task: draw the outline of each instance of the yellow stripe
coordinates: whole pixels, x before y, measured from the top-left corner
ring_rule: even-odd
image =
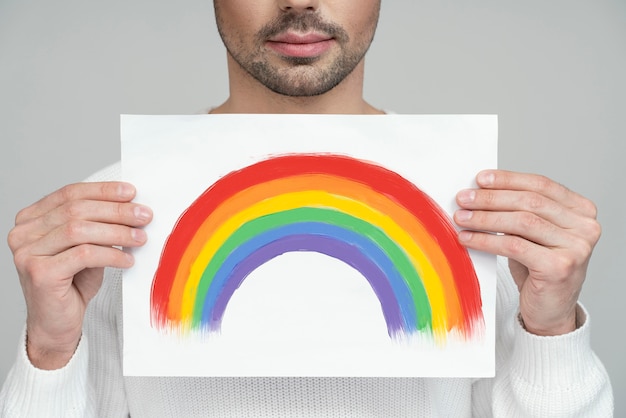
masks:
[[[402,248],[404,248],[422,279],[432,310],[432,327],[436,334],[445,333],[447,313],[443,287],[441,281],[432,265],[421,249],[416,244],[413,238],[400,227],[393,219],[365,204],[342,196],[334,195],[324,191],[307,191],[282,194],[259,202],[233,215],[217,229],[208,239],[192,265],[185,287],[181,309],[181,318],[192,318],[195,296],[202,274],[212,257],[226,239],[245,223],[262,216],[281,211],[303,207],[312,207],[333,208],[375,225],[382,230]]]

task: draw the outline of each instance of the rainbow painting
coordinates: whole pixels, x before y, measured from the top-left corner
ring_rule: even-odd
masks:
[[[447,214],[425,193],[401,175],[376,163],[337,153],[292,153],[272,156],[223,176],[202,193],[179,217],[164,245],[151,286],[150,311],[152,326],[161,331],[196,332],[212,335],[219,332],[231,298],[252,271],[282,254],[301,251],[319,253],[342,261],[358,271],[369,284],[378,299],[389,337],[395,341],[418,335],[444,343],[451,333],[469,341],[484,332],[484,323],[479,282],[468,252],[457,240],[457,233]]]

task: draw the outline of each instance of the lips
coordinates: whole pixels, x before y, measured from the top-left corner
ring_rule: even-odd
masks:
[[[334,41],[333,38],[323,34],[315,33],[300,34],[292,32],[286,32],[270,38],[267,42],[267,46],[281,55],[289,57],[306,58],[311,58],[318,57],[331,48]]]

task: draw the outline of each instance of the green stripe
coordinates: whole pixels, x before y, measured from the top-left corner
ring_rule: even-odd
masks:
[[[209,262],[202,275],[196,293],[193,314],[192,327],[197,328],[201,326],[204,301],[214,276],[222,264],[232,252],[248,240],[268,230],[290,224],[301,222],[321,222],[335,225],[350,230],[366,237],[375,243],[381,250],[385,252],[406,282],[411,292],[415,308],[417,326],[419,330],[430,330],[432,321],[430,305],[423,283],[417,271],[404,250],[377,226],[345,213],[333,209],[309,207],[304,207],[278,212],[263,216],[247,222],[235,231],[220,247]]]

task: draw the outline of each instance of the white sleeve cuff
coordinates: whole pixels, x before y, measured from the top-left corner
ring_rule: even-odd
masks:
[[[590,344],[590,322],[586,310],[579,304],[577,310],[577,317],[581,325],[575,330],[567,334],[556,336],[538,336],[525,330],[518,317],[515,321],[515,341],[512,359],[512,364],[519,377],[529,381],[539,382],[544,386],[548,387],[552,385],[585,380],[589,377],[589,366],[596,367],[595,363],[588,361],[594,356]]]
[[[73,356],[65,367],[55,370],[41,370],[32,365],[28,357],[26,349],[26,333],[23,331],[16,361],[8,375],[0,394],[0,415],[8,417],[59,417],[84,417],[90,415],[88,409],[90,393],[88,378],[88,343],[84,335]]]
[[[612,394],[606,370],[591,348],[590,339],[590,319],[584,307],[578,305],[577,317],[582,323],[580,327],[571,333],[557,336],[537,336],[526,331],[519,320],[515,317],[513,350],[508,369],[510,384],[518,405],[526,405],[528,413],[534,414],[540,411],[550,411],[559,416],[569,416],[568,413],[575,411],[581,416],[611,416]]]

